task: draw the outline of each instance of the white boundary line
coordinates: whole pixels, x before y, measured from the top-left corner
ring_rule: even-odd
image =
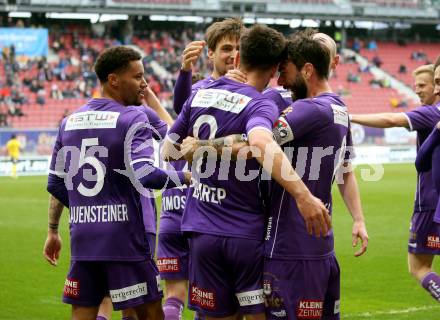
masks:
[[[391,315],[404,314],[413,313],[421,311],[437,309],[440,309],[440,306],[422,306],[420,307],[412,307],[405,309],[401,309],[395,310],[395,309],[384,311],[371,312],[355,313],[346,314],[342,313],[342,317],[347,319],[351,319],[352,317],[365,318],[369,318],[382,315]]]

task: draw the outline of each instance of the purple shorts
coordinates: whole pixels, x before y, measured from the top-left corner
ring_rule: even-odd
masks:
[[[153,261],[149,259],[148,260],[132,262],[106,261],[71,261],[70,269],[65,282],[63,296],[63,302],[74,305],[94,307],[99,306],[103,298],[110,293],[110,296],[115,310],[121,310],[160,300],[164,296],[160,287],[160,279],[157,268]]]
[[[165,280],[188,280],[188,270],[189,248],[188,239],[180,233],[160,233],[158,240],[157,263],[161,278]]]
[[[290,320],[311,319],[336,320],[340,319],[340,270],[335,256],[331,257],[317,260],[288,260],[266,259],[264,269],[264,291],[266,302],[266,313],[267,319],[286,319]]]
[[[410,235],[408,243],[408,253],[418,254],[440,255],[440,224],[435,222],[433,219],[434,217],[435,211],[425,211],[423,212],[415,212],[412,217],[410,225]]]
[[[190,240],[189,277],[188,308],[201,314],[213,317],[225,317],[235,315],[238,311],[241,315],[264,313],[264,301],[262,277],[263,263],[263,241],[245,239],[202,234],[192,234]]]

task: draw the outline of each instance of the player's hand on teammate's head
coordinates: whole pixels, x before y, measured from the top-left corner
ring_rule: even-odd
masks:
[[[187,162],[191,164],[192,163],[194,154],[197,150],[199,146],[198,141],[200,141],[196,138],[192,137],[189,136],[184,139],[180,147],[181,152],[184,158]]]
[[[317,237],[326,236],[331,228],[331,218],[327,209],[320,199],[314,196],[310,192],[303,197],[301,197],[296,199],[297,204],[299,210],[305,221],[307,230],[310,235],[314,235]]]
[[[358,257],[362,255],[366,252],[368,245],[369,237],[367,231],[366,226],[364,221],[353,222],[352,235],[352,244],[355,248],[358,244],[359,238],[361,241],[361,248],[357,251],[354,253],[355,257]]]
[[[182,61],[181,70],[186,71],[191,71],[196,61],[198,60],[202,53],[205,46],[206,46],[206,42],[204,41],[193,41],[188,44],[185,48],[182,55]]]
[[[191,184],[192,174],[190,171],[186,171],[184,172],[185,178],[185,184],[189,186]]]
[[[230,69],[232,70],[228,70],[228,71],[225,75],[226,78],[242,83],[246,83],[247,82],[247,78],[246,74],[241,71],[237,69]]]
[[[51,265],[56,266],[58,262],[59,257],[62,245],[62,243],[60,235],[56,232],[56,233],[52,232],[48,232],[47,238],[44,245],[43,254],[45,258]]]
[[[436,126],[437,129],[440,130],[440,121],[439,121]]]

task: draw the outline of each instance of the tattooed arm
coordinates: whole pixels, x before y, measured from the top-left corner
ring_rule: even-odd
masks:
[[[56,267],[62,246],[62,241],[60,236],[58,232],[58,228],[60,219],[64,206],[61,202],[51,195],[49,199],[48,220],[48,227],[47,238],[44,247],[43,254],[47,261]]]
[[[235,134],[223,137],[207,140],[199,140],[193,137],[188,137],[184,139],[180,147],[181,152],[186,160],[191,163],[194,159],[204,155],[207,152],[214,152],[219,159],[230,158],[231,160],[244,159],[248,159],[252,158],[251,149],[247,141],[246,135],[242,134]]]

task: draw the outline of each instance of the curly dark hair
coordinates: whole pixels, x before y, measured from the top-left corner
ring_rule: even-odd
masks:
[[[122,71],[128,67],[131,61],[137,61],[142,59],[141,54],[134,49],[124,46],[116,46],[107,49],[100,54],[95,64],[94,68],[95,72],[101,83],[106,83],[108,80],[108,75],[112,73],[116,73]]]
[[[286,41],[284,36],[279,32],[265,25],[257,24],[243,32],[240,41],[240,63],[247,69],[257,69],[267,70],[281,62],[285,57],[285,51]]]
[[[301,70],[306,63],[311,63],[320,79],[328,79],[329,75],[330,55],[329,49],[325,46],[323,46],[321,42],[313,38],[317,31],[313,29],[307,29],[302,31],[299,31],[290,36],[287,43],[287,59],[293,63],[299,71]]]

